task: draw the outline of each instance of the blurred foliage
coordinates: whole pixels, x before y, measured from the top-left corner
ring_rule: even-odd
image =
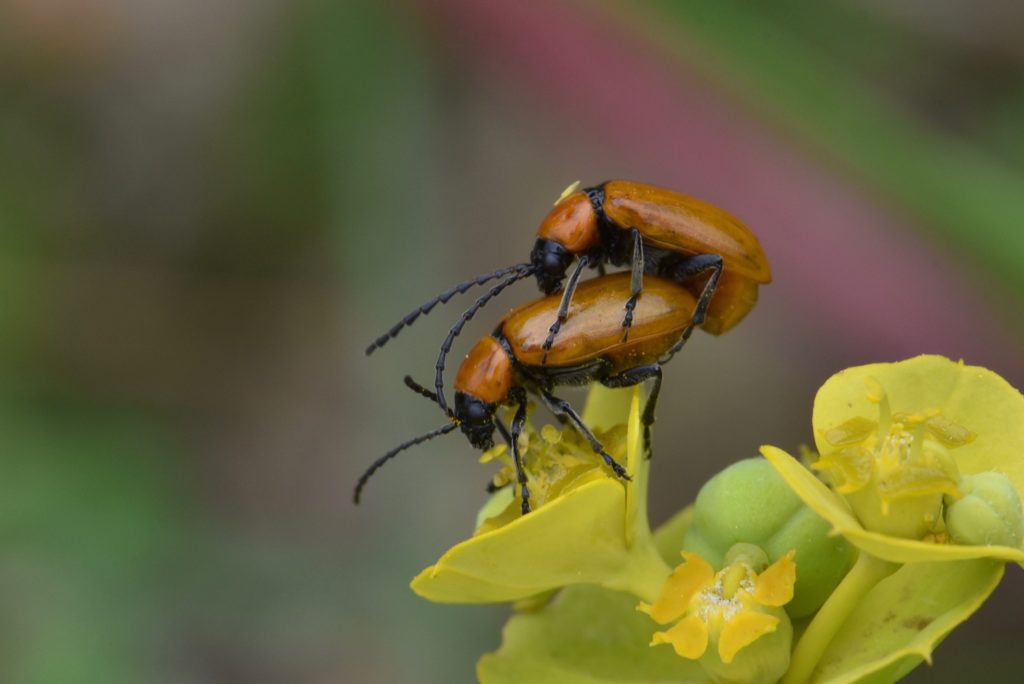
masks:
[[[152,668],[163,631],[169,624],[168,585],[176,578],[173,549],[179,546],[181,502],[177,481],[154,456],[166,450],[159,436],[139,422],[100,411],[41,406],[34,410],[5,405],[0,422],[0,470],[3,474],[0,501],[0,537],[4,552],[0,565],[0,634],[2,638],[2,679],[13,682],[96,682],[143,681]]]
[[[200,14],[199,3],[180,5],[188,21],[134,14],[149,3],[108,4],[124,21],[36,24],[31,32],[0,25],[0,498],[0,680],[13,682],[318,681],[464,681],[476,655],[498,643],[498,613],[419,605],[403,584],[435,551],[425,533],[451,523],[445,506],[410,517],[406,509],[347,528],[349,472],[419,412],[387,402],[394,394],[357,355],[365,331],[408,304],[411,293],[448,283],[445,262],[457,249],[418,238],[444,226],[464,188],[446,160],[460,151],[465,64],[437,36],[444,4],[272,0],[235,11],[264,16],[249,23],[233,22],[231,12]],[[730,85],[742,100],[780,121],[988,260],[1020,287],[1023,146],[1018,125],[1024,98],[1008,77],[964,103],[991,103],[986,109],[960,108],[956,121],[937,117],[924,92],[913,102],[902,96],[925,68],[943,68],[947,48],[847,4],[650,2],[683,33],[697,35],[731,70]],[[238,65],[202,99],[189,88],[207,75],[177,66],[194,49],[213,73],[235,58]],[[319,408],[331,414],[306,435],[291,425]],[[414,475],[392,485],[395,500],[426,487]],[[966,83],[992,65],[957,62]],[[213,27],[208,44],[188,42],[206,21]],[[477,200],[488,208],[507,199],[497,194]],[[304,371],[325,384],[306,388]],[[93,47],[61,49],[79,39]],[[405,277],[381,278],[383,268]]]
[[[857,2],[809,3],[798,0],[762,3],[649,0],[659,15],[672,19],[683,34],[695,36],[714,57],[713,62],[675,41],[675,46],[752,109],[774,120],[792,135],[854,171],[870,189],[906,207],[967,250],[1018,290],[1024,289],[1024,269],[1019,268],[1024,249],[1024,132],[1018,123],[1024,119],[1024,65],[994,50],[972,49],[896,21]]]

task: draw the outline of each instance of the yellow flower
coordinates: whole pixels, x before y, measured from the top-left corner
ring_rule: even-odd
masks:
[[[763,566],[767,560],[758,547],[741,543],[730,551],[726,566],[716,573],[710,564],[694,553],[682,552],[684,563],[676,568],[663,586],[660,597],[653,605],[642,603],[637,608],[660,624],[676,623],[671,628],[654,634],[651,645],[671,644],[679,657],[701,660],[703,666],[734,681],[775,681],[788,666],[789,644],[792,633],[789,619],[782,607],[792,599],[796,575],[795,552],[791,551],[758,574],[755,565]],[[751,644],[774,632],[779,637],[759,652],[750,651]],[[740,655],[744,662],[735,662]],[[733,671],[722,672],[731,666]],[[716,646],[709,653],[709,645]]]
[[[944,497],[960,498],[959,473],[950,451],[974,441],[976,434],[947,418],[938,407],[930,407],[915,413],[893,413],[885,390],[878,380],[870,376],[865,379],[867,400],[878,406],[877,421],[860,415],[850,418],[834,427],[817,431],[821,456],[810,468],[826,473],[836,492],[845,496],[861,522],[870,529],[902,537],[921,539],[942,533],[942,510]]]
[[[936,356],[921,356],[903,362],[855,367],[836,374],[823,385],[814,401],[813,425],[820,458],[810,466],[821,474],[831,490],[795,459],[775,447],[762,447],[763,454],[804,501],[856,546],[881,559],[899,563],[988,557],[1024,562],[1021,544],[1022,514],[1020,502],[1024,481],[1024,397],[993,372]]]
[[[475,535],[448,550],[437,562],[420,573],[412,582],[412,590],[431,601],[454,603],[516,601],[573,584],[592,584],[630,592],[643,599],[652,599],[669,569],[656,550],[647,521],[646,492],[649,463],[643,455],[639,388],[616,390],[594,387],[583,418],[605,440],[610,454],[624,461],[633,480],[626,482],[614,477],[570,426],[561,431],[550,427],[525,435],[526,463],[534,511],[522,516],[508,486],[497,494],[481,513]],[[506,454],[498,448],[484,458],[504,460]],[[508,480],[510,471],[498,473],[496,485]]]
[[[531,507],[535,513],[548,503],[587,483],[610,477],[607,469],[595,454],[586,438],[573,429],[559,429],[552,425],[545,425],[539,433],[528,424],[520,438],[521,457],[528,480]],[[500,444],[485,452],[480,459],[480,463],[499,462],[503,465],[491,482],[497,489],[507,488],[504,494],[495,497],[481,510],[475,535],[486,533],[518,520],[522,516],[520,504],[521,496],[520,487],[516,479],[512,456],[507,444]],[[610,454],[626,454],[626,425],[620,424],[607,429],[595,429],[594,434]]]

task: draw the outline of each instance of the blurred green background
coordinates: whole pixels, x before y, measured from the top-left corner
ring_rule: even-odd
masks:
[[[469,532],[489,472],[461,437],[438,440],[405,455],[376,476],[358,510],[349,501],[353,482],[371,460],[394,444],[441,424],[435,409],[400,386],[404,373],[428,381],[438,345],[460,303],[439,309],[369,360],[364,345],[420,301],[458,280],[526,259],[538,221],[568,183],[630,177],[720,203],[761,235],[776,277],[749,319],[721,340],[698,334],[667,370],[658,428],[652,518],[659,521],[689,500],[709,475],[767,442],[790,448],[810,440],[810,403],[820,382],[843,366],[935,352],[989,367],[1024,387],[1024,8],[997,0],[910,2],[545,2],[254,0],[142,2],[127,0],[0,0],[0,640],[0,680],[7,682],[469,682],[478,655],[497,646],[507,608],[427,605],[407,589],[408,579]],[[1013,567],[995,597],[910,680],[1010,682],[1023,623],[1021,572]],[[510,306],[537,296],[525,282],[484,311],[464,335],[458,356]]]

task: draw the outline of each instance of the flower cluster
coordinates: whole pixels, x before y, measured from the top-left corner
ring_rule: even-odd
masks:
[[[449,602],[518,601],[519,612],[508,621],[501,649],[482,658],[477,669],[481,682],[634,681],[685,682],[797,682],[895,681],[931,656],[934,647],[983,603],[1000,581],[1006,562],[1024,563],[1024,397],[993,372],[934,356],[922,356],[902,362],[850,368],[830,378],[817,393],[812,418],[816,448],[801,461],[772,446],[761,447],[762,457],[735,462],[706,483],[696,500],[654,532],[647,523],[646,494],[650,462],[643,456],[639,390],[594,389],[585,416],[613,456],[626,462],[632,481],[612,478],[573,429],[526,429],[520,444],[536,509],[520,516],[517,492],[506,447],[495,448],[482,459],[504,464],[493,482],[498,491],[480,514],[474,535],[451,549],[413,581],[413,590],[431,600]]]

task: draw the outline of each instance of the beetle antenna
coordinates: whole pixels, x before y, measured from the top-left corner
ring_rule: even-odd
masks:
[[[492,280],[506,276],[511,273],[519,271],[530,264],[518,264],[513,266],[500,269],[491,273],[481,275],[456,285],[413,310],[367,347],[364,353],[368,356],[399,334],[401,330],[415,322],[420,316],[428,314],[438,303],[446,303],[457,294],[464,293],[474,286],[482,285]]]
[[[405,385],[416,393],[429,399],[438,404],[438,399],[436,393],[427,389],[418,383],[412,377],[407,375],[404,378]]]
[[[416,393],[432,401],[436,404],[440,403],[436,393],[424,387],[411,378],[411,376],[406,375],[404,378],[405,385]],[[456,420],[450,409],[446,413],[451,420]]]
[[[432,431],[408,441],[391,450],[381,457],[374,461],[359,479],[355,488],[353,500],[355,504],[359,504],[362,490],[371,476],[389,460],[401,452],[411,447],[452,431],[459,426],[454,422],[445,425],[438,429]]]
[[[444,342],[441,347],[439,356],[436,364],[435,387],[439,406],[447,413],[449,409],[443,393],[443,372],[445,368],[445,359],[450,350],[455,338],[460,334],[464,326],[484,305],[508,286],[534,273],[534,268],[528,264],[523,264],[515,274],[494,286],[463,313],[458,321],[450,330]]]

